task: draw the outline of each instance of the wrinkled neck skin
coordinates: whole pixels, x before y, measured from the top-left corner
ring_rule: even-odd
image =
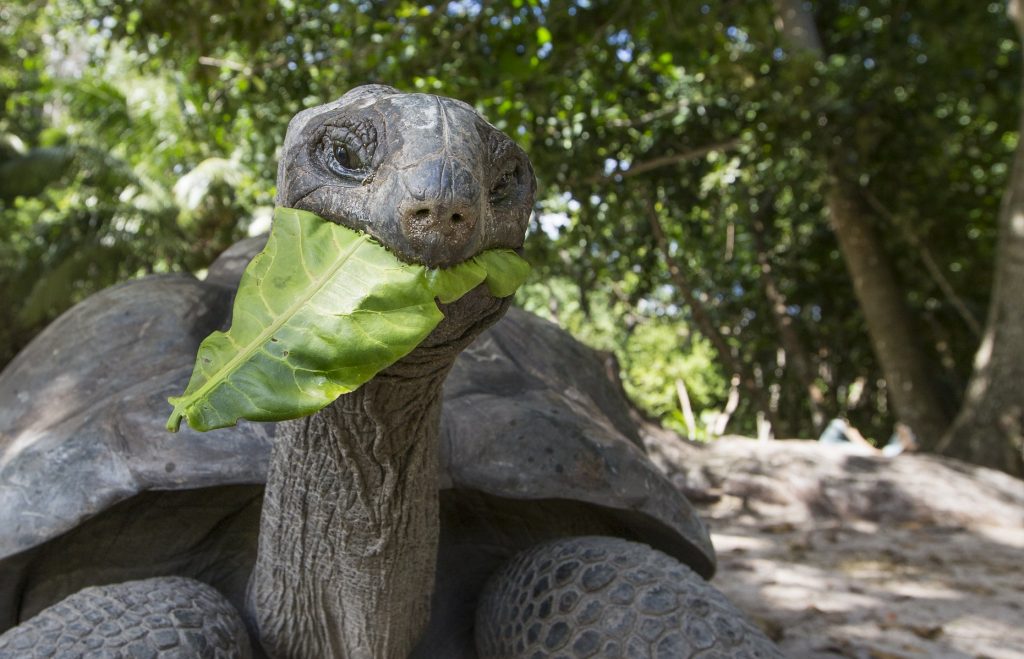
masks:
[[[509,302],[491,298],[478,290],[444,309],[447,317],[423,345],[361,387],[312,416],[279,424],[262,511],[257,562],[250,584],[249,611],[264,649],[271,658],[318,659],[407,657],[428,623],[438,541],[438,444],[442,384],[458,353],[483,329],[499,319]],[[460,315],[475,319],[459,322]]]

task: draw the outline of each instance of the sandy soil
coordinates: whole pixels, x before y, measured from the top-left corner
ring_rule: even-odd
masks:
[[[799,441],[759,442],[732,437],[703,448],[686,443],[670,433],[650,428],[644,438],[652,457],[697,504],[709,524],[719,557],[719,571],[713,583],[749,614],[777,641],[787,656],[876,658],[911,657],[1024,657],[1024,483],[1000,473],[945,459],[912,455],[886,458]]]

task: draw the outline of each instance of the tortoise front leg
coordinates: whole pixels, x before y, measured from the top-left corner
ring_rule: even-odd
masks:
[[[685,565],[645,545],[612,537],[586,536],[559,540],[528,549],[512,559],[490,579],[481,596],[476,619],[476,638],[480,659],[526,659],[536,657],[573,658],[686,659],[692,657],[720,657],[724,659],[782,658],[780,651],[719,592]]]
[[[250,642],[240,615],[216,589],[195,580],[181,577],[160,577],[111,585],[86,588],[45,609],[32,618],[0,636],[0,659],[24,659],[96,657],[126,657],[141,659],[165,659],[193,657],[216,659],[249,659],[251,655]]]

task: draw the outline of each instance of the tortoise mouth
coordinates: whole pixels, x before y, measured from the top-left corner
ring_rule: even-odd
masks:
[[[453,347],[460,350],[469,344],[478,334],[498,321],[506,312],[512,301],[511,297],[498,298],[490,294],[486,284],[480,284],[454,302],[445,303],[435,300],[438,307],[444,317],[434,329],[420,344],[416,350],[443,347],[449,349]]]
[[[325,217],[311,211],[296,207],[291,209],[312,214],[324,221],[337,225],[360,235],[367,236],[374,245],[387,251],[399,261],[406,265],[425,268],[429,271],[444,271],[464,266],[489,251],[503,251],[510,252],[522,259],[524,252],[524,238],[516,239],[509,238],[493,240],[491,244],[480,244],[473,250],[458,256],[461,258],[450,258],[433,250],[424,255],[423,250],[413,249],[406,245],[397,244],[383,236],[371,226],[367,226],[347,218],[336,219]]]
[[[354,226],[349,222],[338,222],[352,230],[369,235],[375,243],[387,250],[405,264],[422,266],[431,270],[442,270],[454,268],[464,264],[490,250],[509,250],[522,257],[524,240],[500,239],[485,241],[481,234],[474,236],[471,243],[460,245],[449,245],[450,237],[441,232],[420,235],[410,240],[406,234],[398,241],[392,241],[381,235],[371,227]]]

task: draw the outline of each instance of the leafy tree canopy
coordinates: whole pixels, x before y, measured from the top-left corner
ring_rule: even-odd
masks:
[[[200,271],[236,238],[268,228],[278,148],[289,116],[366,81],[463,98],[520,141],[533,158],[541,188],[528,254],[536,273],[519,300],[618,356],[629,392],[651,414],[684,428],[678,385],[682,382],[698,414],[725,408],[734,381],[740,394],[730,430],[752,434],[759,412],[780,436],[811,436],[818,427],[808,387],[821,392],[820,414],[847,415],[870,436],[887,438],[893,420],[885,386],[822,198],[831,174],[852,182],[873,226],[885,237],[882,258],[892,264],[949,405],[955,409],[970,371],[990,290],[998,208],[1016,141],[1019,46],[1001,3],[880,0],[814,2],[813,13],[825,56],[821,60],[792,49],[781,34],[774,3],[709,3],[518,0],[502,3],[461,0],[424,5],[405,1],[309,3],[270,1],[48,0],[0,8],[0,288],[10,318],[0,329],[0,363],[7,361],[51,319],[79,299],[115,282],[153,272]]]

